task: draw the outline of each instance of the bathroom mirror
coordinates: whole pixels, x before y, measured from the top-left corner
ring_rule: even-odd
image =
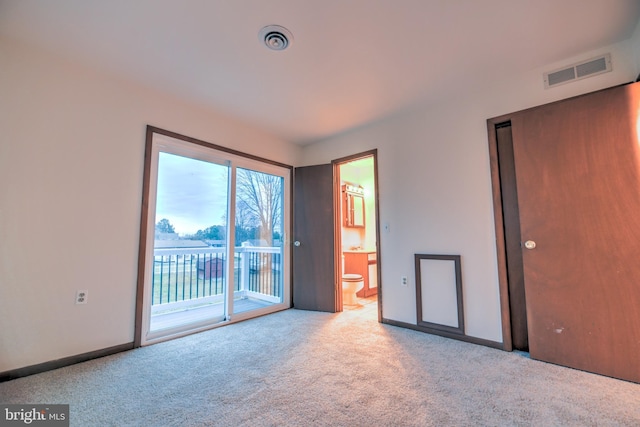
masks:
[[[361,186],[343,185],[343,211],[344,227],[362,228],[365,227],[365,218],[364,191]]]
[[[352,212],[352,227],[365,227],[364,214],[364,196],[354,195],[352,198],[353,211]]]

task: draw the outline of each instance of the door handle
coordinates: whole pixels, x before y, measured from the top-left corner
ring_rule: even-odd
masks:
[[[524,243],[524,247],[527,249],[531,250],[536,248],[536,242],[532,240],[528,240]]]
[[[297,241],[294,242],[294,246],[299,247],[301,245],[300,241],[295,240]]]

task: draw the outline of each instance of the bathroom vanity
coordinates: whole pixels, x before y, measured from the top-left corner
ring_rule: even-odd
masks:
[[[357,294],[358,297],[365,298],[377,294],[377,259],[376,252],[371,250],[348,250],[343,252],[344,258],[344,274],[358,274],[362,275],[364,282],[364,286]]]

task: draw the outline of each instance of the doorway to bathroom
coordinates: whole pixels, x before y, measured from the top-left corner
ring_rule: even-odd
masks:
[[[378,202],[377,179],[377,149],[332,161],[334,168],[334,210],[336,214],[335,225],[335,260],[338,272],[338,279],[336,285],[337,311],[348,311],[382,321],[380,274]]]

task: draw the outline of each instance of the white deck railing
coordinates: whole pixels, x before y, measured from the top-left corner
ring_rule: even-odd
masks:
[[[282,302],[282,247],[264,247],[242,246],[234,249],[234,274],[227,274],[226,247],[188,248],[154,248],[152,315],[161,312],[185,309],[208,304],[221,303],[228,280],[233,280],[234,299],[249,298],[272,303]]]

